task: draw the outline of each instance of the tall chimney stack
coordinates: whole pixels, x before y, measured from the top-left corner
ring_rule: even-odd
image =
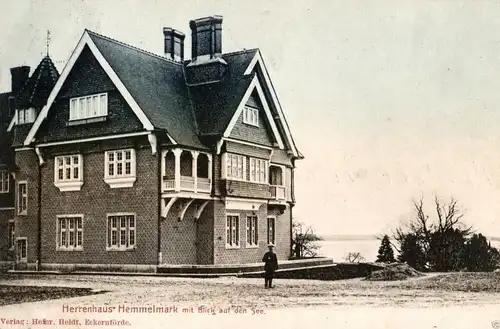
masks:
[[[197,19],[190,21],[190,26],[192,33],[192,61],[195,62],[199,60],[209,60],[217,57],[221,57],[222,51],[222,25],[223,17],[218,15],[211,16]]]
[[[171,28],[165,27],[163,28],[164,40],[164,52],[166,57],[172,60],[182,62],[184,59],[184,43],[185,35],[181,32]]]
[[[21,89],[28,80],[29,78],[30,67],[28,66],[21,66],[19,67],[15,67],[10,69],[11,73],[11,89],[12,93],[14,96],[18,94]]]

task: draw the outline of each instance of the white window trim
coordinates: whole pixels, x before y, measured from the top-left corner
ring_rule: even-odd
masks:
[[[18,241],[23,240],[27,241],[26,242],[26,257],[22,258],[20,256],[19,261],[21,263],[25,263],[27,262],[28,254],[28,241],[27,237],[19,237],[17,238],[16,239],[16,244],[15,248],[17,249]],[[18,252],[20,251],[16,250],[16,259],[17,261]]]
[[[242,118],[243,123],[251,126],[258,127],[259,127],[259,109],[251,106],[245,105],[243,109],[243,120]],[[249,115],[250,112],[254,119],[254,121],[250,120]]]
[[[137,159],[135,149],[123,149],[119,150],[114,150],[106,151],[104,154],[105,159],[104,164],[104,181],[112,188],[126,188],[133,187],[136,180],[136,167]],[[118,152],[123,152],[122,157],[122,172],[125,173],[125,151],[131,151],[131,174],[127,175],[124,174],[120,176],[116,175],[116,156]],[[115,175],[111,176],[110,177],[108,169],[109,167],[109,153],[114,153],[114,161],[115,165],[114,170]]]
[[[93,118],[106,117],[108,114],[108,93],[100,93],[98,94],[94,94],[78,97],[74,97],[69,100],[69,121],[74,121],[85,120]],[[81,110],[79,107],[80,101],[83,100],[83,104],[85,104],[85,111],[87,111],[88,99],[92,99],[97,96],[97,102],[99,110],[97,115],[88,115],[88,112],[81,117]],[[104,100],[105,108],[103,112],[101,109],[101,97],[104,96]],[[72,105],[77,104],[76,108]]]
[[[266,222],[266,242],[275,246],[276,244],[276,231],[277,221],[276,216],[267,216]],[[273,233],[274,239],[274,243],[272,242],[267,241],[268,239],[269,241],[269,230],[268,221],[269,219],[273,219],[274,223],[274,229]]]
[[[120,212],[122,213],[110,213],[106,214],[106,251],[134,251],[137,247],[137,217],[136,213]],[[108,242],[110,238],[109,234],[110,222],[109,224],[110,217],[117,217],[120,216],[134,216],[134,245],[129,247],[125,246],[120,246],[118,247],[114,246],[110,246]],[[119,222],[117,222],[117,243],[120,238],[120,231]],[[129,233],[130,227],[128,226],[126,231],[127,233],[127,241],[129,238],[128,231]]]
[[[0,170],[0,178],[1,176],[0,185],[0,194],[5,194],[10,192],[10,184],[11,178],[10,180],[10,175],[9,171],[5,170]],[[7,180],[7,189],[3,191],[3,187],[5,179]]]
[[[246,248],[259,248],[259,242],[260,238],[259,229],[259,219],[258,215],[247,215],[246,218]],[[257,234],[257,240],[255,244],[250,244],[248,241],[248,234],[249,224],[249,220],[255,218],[256,218],[256,224],[255,231]]]
[[[23,109],[16,109],[15,116],[17,117],[16,120],[16,124],[18,125],[29,124],[35,122],[36,117],[36,113],[34,108],[27,108]],[[23,114],[22,118],[23,118],[21,121],[21,113]]]
[[[234,153],[227,152],[222,154],[221,169],[221,175],[222,179],[234,181],[241,181],[245,182],[248,181],[247,178],[247,157],[243,155]],[[227,171],[227,158],[229,155],[233,155],[244,158],[243,159],[243,179],[239,178],[230,177],[229,173]]]
[[[12,243],[10,244],[9,245],[9,250],[11,250],[11,251],[15,249],[16,240],[15,235],[16,228],[14,219],[9,219],[8,222],[8,232],[9,236],[8,237],[8,241]],[[12,225],[13,229],[11,235],[10,229],[10,225]]]
[[[57,215],[56,218],[56,250],[59,251],[83,251],[84,231],[84,215],[82,214],[67,214],[65,215]],[[68,246],[68,247],[60,245],[60,238],[59,234],[60,224],[60,219],[62,219],[63,218],[80,218],[82,222],[82,230],[81,228],[82,233],[81,246]],[[77,239],[78,229],[77,225],[75,225],[75,239]],[[66,225],[66,230],[68,230],[70,226]],[[69,234],[67,238],[67,242],[69,243]]]
[[[25,180],[21,181],[19,181],[17,185],[16,201],[17,203],[17,211],[18,215],[27,215],[28,209],[29,204],[28,206],[29,197],[28,199],[29,194],[28,189],[28,182]],[[20,209],[21,205],[20,200],[20,188],[19,186],[23,184],[27,185],[26,186],[26,210],[25,208],[22,212]]]
[[[63,155],[54,157],[54,184],[61,192],[74,191],[80,191],[83,184],[83,156],[80,154],[72,154],[68,155]],[[64,168],[65,164],[65,158],[70,157],[72,158],[76,156],[78,157],[78,169],[79,177],[78,179],[70,178],[69,180],[65,179],[59,180],[58,171],[59,167],[58,166],[58,159],[61,158],[63,159],[63,177],[65,176],[65,172]],[[72,168],[75,165],[71,164]],[[72,171],[71,174],[72,177]]]
[[[225,232],[224,230],[225,238],[225,245],[226,249],[240,249],[241,247],[241,233],[240,235],[241,227],[241,221],[240,214],[234,213],[226,213],[225,220]],[[236,245],[229,244],[227,240],[227,217],[231,217],[237,217],[238,226],[237,229],[237,233],[238,237]]]
[[[269,185],[269,161],[259,158],[251,157],[249,163],[250,163],[249,170],[249,181],[253,183],[265,185]],[[252,161],[253,159],[254,163],[260,162],[264,162],[264,168],[265,172],[264,176],[264,180],[263,182],[256,180],[252,180]],[[255,169],[256,172],[255,176],[257,176],[257,172]]]

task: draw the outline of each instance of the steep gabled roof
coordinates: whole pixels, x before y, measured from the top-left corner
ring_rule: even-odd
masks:
[[[258,50],[252,49],[234,53],[224,54],[223,58],[228,64],[226,72],[221,81],[217,83],[194,86],[189,87],[192,98],[200,135],[222,135],[237,108],[250,85],[253,77],[243,75],[246,69],[254,57]]]
[[[155,55],[112,39],[87,31],[96,46],[149,119],[155,128],[165,129],[172,138],[179,144],[193,146],[202,146],[197,134],[196,125],[193,111],[186,86],[182,64],[171,61],[163,57]]]
[[[16,97],[16,108],[28,108],[33,107],[37,109],[41,109],[46,104],[48,96],[59,78],[59,74],[57,70],[49,56],[45,56],[36,68],[33,73]]]

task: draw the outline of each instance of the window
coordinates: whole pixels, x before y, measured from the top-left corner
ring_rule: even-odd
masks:
[[[125,250],[134,249],[136,242],[136,220],[134,214],[117,214],[113,215],[108,215],[108,219],[107,250]]]
[[[246,180],[246,159],[243,155],[229,154],[225,153],[225,160],[226,166],[222,169],[225,169],[225,178],[235,180]]]
[[[58,223],[58,230],[57,234],[58,244],[58,250],[83,250],[83,243],[82,245],[83,238],[83,215],[62,215],[57,217]]]
[[[272,244],[274,245],[276,241],[276,230],[275,232],[276,224],[276,218],[274,217],[268,217],[267,220],[267,242],[268,244]]]
[[[18,109],[17,112],[18,117],[17,124],[22,124],[33,123],[35,120],[35,109],[33,108],[30,108],[26,109]]]
[[[17,241],[17,253],[16,251],[17,256],[17,260],[20,262],[26,262],[27,260],[27,238],[18,238]]]
[[[259,111],[257,108],[253,108],[248,106],[245,106],[243,112],[243,123],[255,126],[259,126]]]
[[[248,216],[247,219],[247,246],[258,246],[258,217],[256,216]]]
[[[55,157],[54,176],[54,184],[62,191],[76,191],[80,190],[83,183],[83,159],[82,155],[68,155],[66,156],[59,156]]]
[[[128,150],[109,151],[105,152],[105,166],[104,170],[105,174],[105,182],[109,184],[111,188],[132,187],[136,179],[136,157],[134,149],[126,149]]]
[[[13,249],[15,246],[15,223],[13,219],[10,219],[8,223],[8,243],[9,249]]]
[[[82,97],[72,98],[70,101],[70,107],[69,120],[79,120],[98,117],[106,116],[108,113],[107,96],[107,92],[102,94],[93,95]]]
[[[18,214],[21,215],[27,215],[28,197],[27,182],[23,181],[18,183],[18,198],[17,196],[18,204]]]
[[[0,193],[8,193],[9,191],[10,185],[9,187],[10,181],[10,176],[9,172],[5,170],[1,170],[0,173]]]
[[[239,216],[237,215],[228,215],[227,217],[226,228],[226,246],[228,247],[232,247],[234,248],[239,247]]]
[[[265,184],[268,183],[267,179],[268,165],[267,161],[262,159],[250,158],[250,181],[253,182]]]

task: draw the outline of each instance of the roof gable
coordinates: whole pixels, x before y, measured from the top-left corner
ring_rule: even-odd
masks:
[[[255,74],[251,82],[234,113],[231,119],[222,136],[224,137],[228,137],[235,126],[238,120],[241,116],[244,108],[253,92],[256,92],[261,104],[263,105],[263,113],[264,113],[275,139],[280,149],[285,148],[277,128],[264,93],[258,79],[257,75]]]
[[[303,158],[303,156],[298,150],[292,137],[287,121],[273,85],[271,81],[270,76],[260,52],[261,51],[257,51],[257,52],[246,69],[244,73],[245,76],[250,76],[254,74],[262,73],[263,82],[261,87],[270,94],[272,102],[272,106],[276,109],[277,115],[278,123],[283,130],[286,137],[287,144],[288,144],[294,156],[299,158]]]
[[[95,45],[86,29],[79,42],[62,72],[60,77],[51,92],[47,100],[47,104],[43,108],[41,112],[38,116],[24,141],[24,145],[29,145],[35,136],[42,122],[47,118],[47,114],[65,81],[84,48],[88,46],[92,53],[96,58],[101,66],[107,74],[139,119],[146,130],[153,130],[154,128],[147,116],[144,113],[125,86]]]

